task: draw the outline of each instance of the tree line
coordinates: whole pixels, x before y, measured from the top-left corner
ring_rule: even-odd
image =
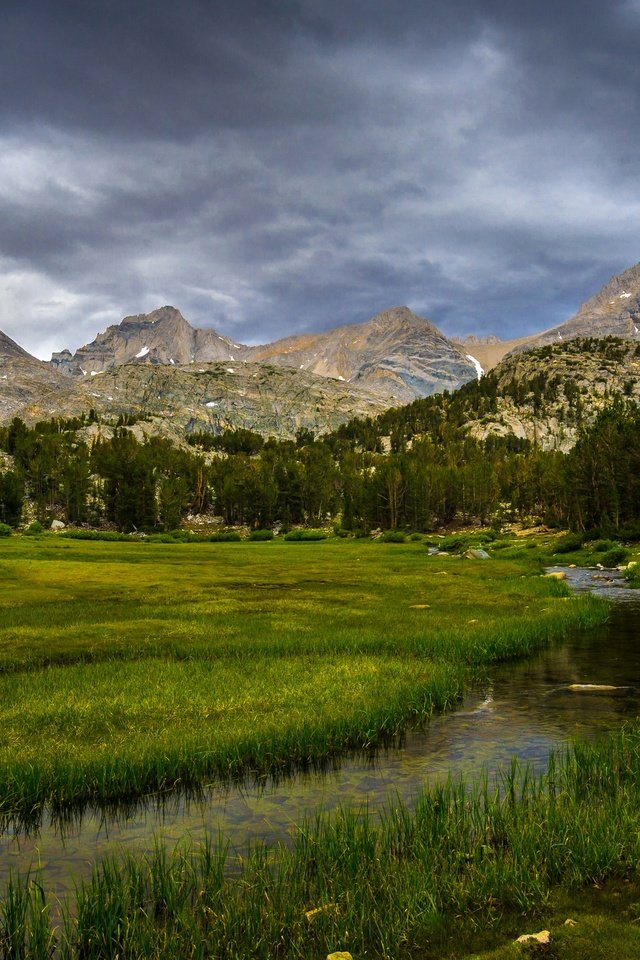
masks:
[[[512,437],[479,440],[466,436],[453,398],[428,398],[369,421],[353,421],[321,439],[304,429],[294,440],[265,439],[249,430],[229,431],[217,437],[195,435],[186,449],[161,438],[138,440],[127,425],[116,426],[110,439],[82,439],[88,418],[48,420],[30,427],[17,418],[0,430],[0,449],[12,457],[12,468],[0,470],[0,521],[17,527],[23,519],[25,498],[40,521],[49,522],[55,517],[72,524],[114,527],[123,531],[175,530],[189,514],[216,514],[227,524],[253,527],[335,524],[345,531],[365,534],[375,528],[425,531],[456,522],[499,523],[504,520],[537,516],[549,523],[584,530],[597,528],[617,530],[640,523],[640,410],[626,398],[616,397],[590,427],[584,427],[574,448],[567,454],[541,449],[530,442]],[[474,394],[484,403],[488,392]]]

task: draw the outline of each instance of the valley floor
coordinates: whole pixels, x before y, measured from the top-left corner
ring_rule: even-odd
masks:
[[[0,794],[4,824],[36,824],[44,806],[62,811],[134,797],[151,791],[319,761],[350,748],[371,748],[436,710],[454,705],[468,676],[489,663],[524,655],[566,632],[606,617],[605,605],[591,598],[569,598],[563,582],[543,577],[536,547],[502,548],[488,561],[428,553],[422,541],[400,544],[354,541],[188,544],[83,542],[47,536],[6,539],[0,545]],[[554,781],[513,774],[507,792],[446,787],[427,795],[417,811],[393,810],[380,822],[350,814],[302,827],[293,850],[255,851],[235,877],[227,875],[225,852],[214,845],[169,857],[159,849],[149,860],[97,865],[93,878],[78,890],[76,905],[53,931],[49,917],[58,912],[29,878],[13,882],[0,908],[0,956],[49,957],[54,942],[63,957],[323,957],[333,948],[349,949],[357,957],[445,956],[452,918],[458,915],[491,930],[498,916],[539,910],[556,884],[580,885],[637,864],[638,736],[629,732],[602,753],[590,748],[557,767]],[[426,942],[442,952],[424,954]]]

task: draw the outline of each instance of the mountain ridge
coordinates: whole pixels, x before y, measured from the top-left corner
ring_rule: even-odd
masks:
[[[453,389],[476,375],[476,366],[431,321],[417,316],[405,306],[389,308],[363,323],[338,326],[324,332],[293,335],[270,343],[253,346],[235,343],[212,328],[194,328],[173,306],[165,306],[149,313],[125,317],[120,324],[110,326],[90,343],[81,347],[73,354],[68,350],[53,354],[51,364],[56,370],[75,379],[97,375],[112,367],[127,363],[183,365],[192,363],[231,362],[266,363],[303,370],[316,375],[356,384],[384,396],[391,402],[399,403],[446,389]]]
[[[37,359],[0,331],[0,423],[17,414],[28,421],[84,412],[93,404],[106,414],[110,403],[116,415],[148,413],[157,420],[163,416],[173,424],[171,431],[209,430],[215,432],[236,426],[290,436],[301,427],[323,432],[354,416],[367,416],[445,391],[451,392],[508,359],[545,346],[591,337],[600,338],[615,335],[627,341],[640,341],[640,267],[640,263],[612,278],[568,320],[538,334],[503,342],[493,335],[448,339],[430,320],[418,316],[405,306],[390,307],[361,323],[341,325],[319,333],[294,334],[271,343],[251,346],[237,343],[212,328],[194,328],[175,307],[167,305],[145,314],[131,314],[102,332],[72,354],[68,349],[53,354],[50,363]],[[203,376],[218,385],[215,397],[202,394]],[[601,376],[596,364],[585,363],[586,376]]]

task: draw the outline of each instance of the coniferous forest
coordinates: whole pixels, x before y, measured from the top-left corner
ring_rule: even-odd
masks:
[[[83,428],[98,420],[94,412],[75,419],[45,421],[30,427],[17,418],[0,430],[0,449],[11,456],[10,466],[0,472],[0,522],[16,527],[34,516],[44,524],[56,517],[68,524],[111,527],[122,531],[172,531],[190,514],[221,516],[226,525],[245,525],[252,528],[332,525],[343,531],[366,534],[374,529],[428,531],[453,523],[499,524],[504,521],[533,518],[583,531],[597,529],[619,531],[640,525],[640,409],[624,397],[615,395],[591,424],[581,428],[576,445],[566,454],[511,436],[474,439],[463,428],[470,409],[476,412],[490,408],[495,398],[495,381],[489,376],[456,392],[423,399],[373,419],[351,421],[331,434],[316,438],[309,430],[301,430],[294,440],[267,439],[249,430],[231,430],[218,435],[193,433],[182,447],[162,438],[136,439],[131,429],[134,418],[121,418],[105,439],[83,440]],[[31,517],[25,516],[25,499],[30,505]]]

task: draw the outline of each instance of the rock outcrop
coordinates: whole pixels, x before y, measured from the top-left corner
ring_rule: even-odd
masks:
[[[0,423],[10,420],[16,413],[42,401],[44,398],[57,396],[61,383],[61,377],[49,365],[33,357],[0,330]]]
[[[493,410],[485,412],[478,420],[469,415],[467,428],[473,437],[484,438],[491,435],[512,436],[529,439],[544,447],[566,451],[572,447],[582,426],[591,422],[614,394],[621,394],[640,403],[640,343],[617,338],[585,339],[578,338],[554,343],[506,357],[489,375],[496,380],[496,400]]]
[[[353,416],[374,416],[388,407],[381,397],[361,388],[304,372],[251,363],[227,363],[174,365],[133,363],[112,367],[78,383],[66,378],[57,393],[45,395],[41,402],[19,412],[28,422],[58,416],[71,417],[94,410],[99,415],[115,419],[121,415],[143,416],[148,418],[141,426],[141,432],[180,439],[192,432],[202,430],[218,433],[225,429],[242,427],[267,435],[292,438],[301,427],[320,433],[331,431]]]

